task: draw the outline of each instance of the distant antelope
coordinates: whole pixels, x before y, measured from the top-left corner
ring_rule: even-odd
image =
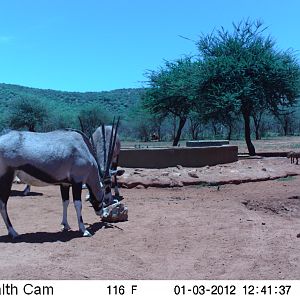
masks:
[[[99,168],[94,150],[88,138],[82,132],[71,130],[60,130],[52,132],[44,133],[10,131],[0,135],[0,211],[9,235],[14,238],[18,236],[11,223],[7,211],[7,204],[11,190],[15,172],[20,171],[27,176],[26,182],[33,185],[39,183],[56,185],[60,186],[63,204],[63,212],[62,223],[64,231],[70,229],[67,219],[67,210],[69,203],[69,190],[72,186],[73,199],[78,221],[79,231],[85,236],[91,235],[84,225],[81,213],[82,207],[81,196],[82,186],[84,183],[88,187],[90,195],[90,201],[97,215],[102,216],[105,214],[104,202],[105,192],[100,183]],[[108,167],[101,172],[108,173]],[[115,141],[116,130],[115,131],[115,136],[110,139]],[[111,157],[111,151],[107,154]]]
[[[287,154],[287,158],[290,158],[291,163],[294,163],[295,161],[296,158],[296,163],[298,166],[298,160],[300,157],[300,152],[297,152],[291,151]]]

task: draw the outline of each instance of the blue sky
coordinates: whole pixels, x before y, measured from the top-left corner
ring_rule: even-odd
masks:
[[[144,0],[29,0],[0,0],[0,82],[42,88],[70,91],[99,91],[143,86],[146,79],[144,75],[147,70],[157,70],[163,63],[164,59],[172,60],[187,54],[196,54],[197,50],[193,42],[180,38],[184,35],[195,41],[201,33],[210,33],[213,29],[222,26],[231,30],[232,23],[247,18],[263,20],[265,25],[269,26],[268,33],[276,39],[278,48],[283,49],[292,48],[300,51],[300,0],[294,0],[222,0]]]

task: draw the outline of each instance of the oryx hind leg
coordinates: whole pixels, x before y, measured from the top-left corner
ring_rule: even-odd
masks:
[[[81,231],[83,235],[83,236],[87,237],[91,236],[90,232],[86,229],[83,221],[82,214],[82,204],[81,197],[82,187],[82,183],[76,183],[72,184],[72,189],[74,206],[76,211],[78,221],[79,231]]]
[[[63,226],[62,229],[62,231],[67,231],[71,229],[71,228],[68,223],[67,218],[67,212],[69,204],[69,194],[70,186],[65,186],[61,185],[60,187],[62,199],[63,209],[63,213],[61,225]]]
[[[18,234],[14,229],[10,221],[7,211],[7,204],[8,200],[11,190],[12,184],[14,177],[14,171],[8,171],[5,173],[0,175],[0,211],[3,219],[8,231],[8,233],[11,237],[15,238],[19,235]]]

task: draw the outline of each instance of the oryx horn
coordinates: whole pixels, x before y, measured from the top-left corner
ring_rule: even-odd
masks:
[[[111,163],[115,146],[117,134],[120,118],[119,116],[115,127],[115,119],[114,117],[112,128],[112,131],[110,139],[109,150],[107,162],[106,166],[105,175],[108,176],[109,174],[109,170]]]

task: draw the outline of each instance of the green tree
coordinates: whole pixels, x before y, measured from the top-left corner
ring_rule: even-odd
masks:
[[[207,97],[206,90],[203,96],[200,92],[201,101],[197,101],[196,108],[201,111],[199,113],[202,117],[204,123],[209,123],[222,125],[227,128],[227,139],[230,140],[232,136],[233,127],[238,117],[238,110],[236,104],[234,100],[234,94],[224,92],[219,98]],[[217,90],[217,86],[215,89]]]
[[[293,133],[293,128],[295,117],[295,111],[291,110],[284,110],[286,111],[277,112],[275,115],[275,117],[278,121],[282,127],[284,135],[285,136],[286,136]]]
[[[198,140],[201,127],[201,126],[203,123],[202,115],[201,115],[194,111],[192,111],[189,115],[188,119],[189,121],[189,132],[191,136],[192,140]]]
[[[244,122],[244,129],[245,139],[250,155],[255,155],[255,149],[251,140],[251,134],[250,117],[254,115],[256,107],[264,107],[276,114],[280,107],[287,107],[295,104],[297,95],[299,91],[298,87],[300,75],[300,69],[294,54],[290,51],[280,51],[275,48],[275,43],[272,38],[263,34],[265,29],[259,21],[254,22],[247,20],[235,25],[232,33],[223,28],[211,34],[201,36],[197,44],[201,55],[202,63],[202,83],[199,93],[207,110],[211,110],[215,112],[222,111],[229,105],[231,113],[236,114],[242,114]]]
[[[152,71],[147,74],[150,88],[146,90],[143,100],[144,107],[152,113],[157,115],[166,116],[171,115],[178,119],[178,127],[173,142],[173,146],[177,145],[180,139],[181,133],[189,114],[194,106],[197,94],[196,83],[199,65],[190,58],[186,57],[187,58],[179,59],[173,62],[167,61],[164,66],[157,71]]]
[[[81,130],[89,136],[93,135],[92,134],[96,129],[98,127],[102,124],[108,123],[110,120],[110,114],[105,113],[104,111],[98,108],[98,105],[94,104],[88,106],[80,111],[78,115],[78,122],[79,120]]]
[[[17,129],[27,129],[32,132],[36,131],[37,127],[43,125],[43,123],[47,121],[48,117],[48,111],[45,105],[40,101],[34,97],[26,96],[26,97],[15,100],[12,104],[10,108],[10,112],[8,118],[8,124],[10,128]]]

